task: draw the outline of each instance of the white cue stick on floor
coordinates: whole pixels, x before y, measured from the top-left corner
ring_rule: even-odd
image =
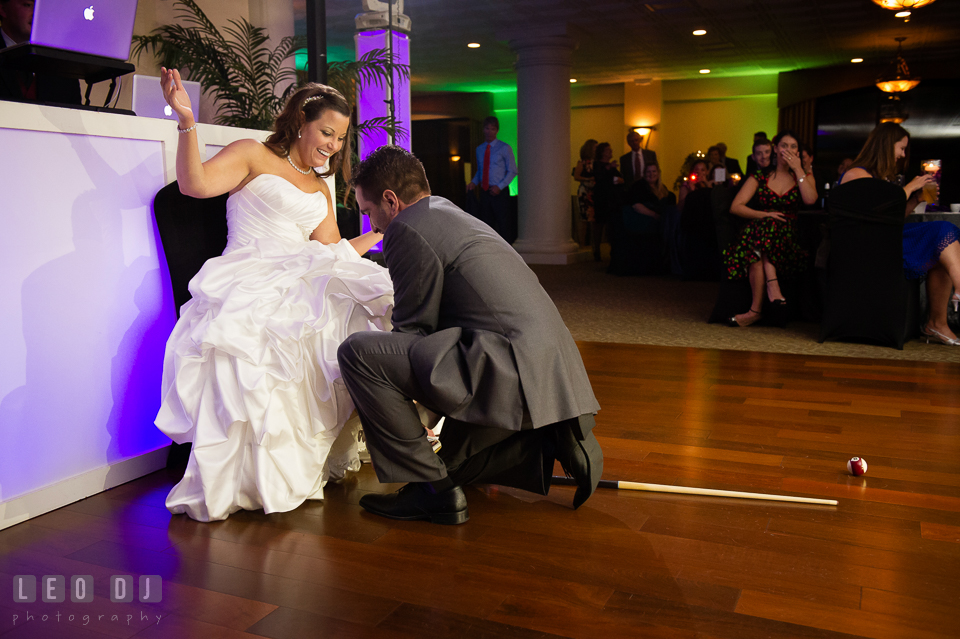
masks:
[[[836,506],[839,501],[833,500],[782,495],[755,493],[736,491],[643,483],[626,481],[600,480],[598,487],[626,490],[706,496],[714,496],[747,499],[775,501]],[[575,485],[573,478],[553,476],[553,484]]]

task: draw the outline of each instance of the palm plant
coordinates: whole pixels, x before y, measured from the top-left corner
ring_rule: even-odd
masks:
[[[133,55],[138,57],[149,48],[163,67],[185,69],[189,78],[200,83],[204,92],[213,94],[218,105],[215,124],[265,130],[269,129],[290,94],[305,81],[305,76],[298,75],[294,65],[283,64],[305,43],[303,37],[284,37],[275,49],[267,48],[268,36],[266,30],[251,24],[245,19],[233,20],[221,32],[193,0],[176,0],[175,4],[181,23],[160,26],[148,35],[133,37]],[[327,65],[328,84],[342,92],[350,104],[355,105],[357,85],[389,83],[395,72],[408,78],[409,66],[395,64],[388,50],[373,50],[356,61],[337,62]],[[405,137],[407,133],[390,117],[358,122],[355,130],[361,135],[372,129],[385,130],[393,136]]]

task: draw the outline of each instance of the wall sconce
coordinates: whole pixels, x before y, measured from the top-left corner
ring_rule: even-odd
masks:
[[[658,125],[635,127],[630,130],[638,134],[642,137],[644,148],[647,148],[650,138],[650,134],[658,128]]]
[[[460,161],[461,160],[461,156],[457,155],[451,155],[450,160],[455,163]]]

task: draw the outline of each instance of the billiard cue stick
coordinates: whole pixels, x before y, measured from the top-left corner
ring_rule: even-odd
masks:
[[[734,498],[828,505],[838,506],[838,501],[832,500],[771,494],[767,494],[678,486],[610,480],[600,480],[598,487],[615,489],[691,495],[729,497]],[[575,479],[566,477],[552,476],[552,483],[562,485],[576,485]]]

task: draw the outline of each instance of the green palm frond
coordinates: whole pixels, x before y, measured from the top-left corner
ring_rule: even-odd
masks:
[[[371,118],[357,125],[355,129],[358,135],[366,137],[377,131],[384,131],[397,140],[405,140],[409,138],[409,133],[408,129],[398,125],[392,117],[383,117]]]

